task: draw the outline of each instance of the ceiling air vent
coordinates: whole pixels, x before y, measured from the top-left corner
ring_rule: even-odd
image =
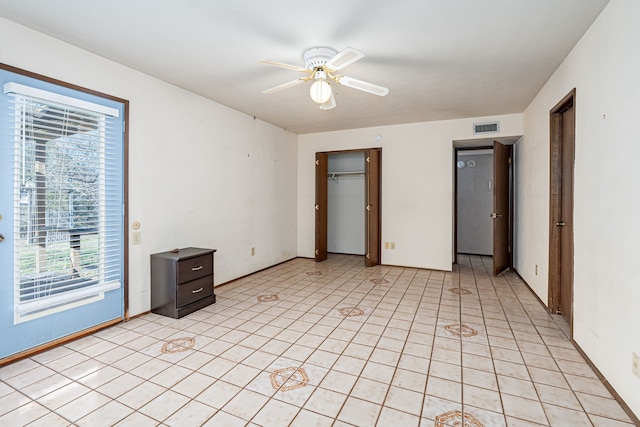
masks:
[[[477,123],[473,125],[474,127],[474,134],[497,133],[499,132],[499,122],[490,122],[486,123]]]

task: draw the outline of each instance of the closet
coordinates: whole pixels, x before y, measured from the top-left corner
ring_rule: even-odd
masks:
[[[364,151],[332,154],[328,155],[327,192],[327,252],[332,253],[365,255],[366,251],[365,246],[365,161]]]
[[[364,255],[364,264],[369,267],[380,264],[381,249],[380,245],[381,225],[380,219],[381,203],[381,148],[368,148],[348,151],[317,152],[315,162],[315,261],[320,262],[327,260],[327,252]]]

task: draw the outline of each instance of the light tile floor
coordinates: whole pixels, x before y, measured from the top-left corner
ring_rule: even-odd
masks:
[[[148,426],[331,426],[462,426],[470,427],[579,426],[632,426],[629,418],[567,339],[562,322],[548,314],[520,279],[512,272],[494,278],[487,273],[491,259],[463,256],[453,273],[387,266],[364,268],[362,256],[331,255],[328,261],[318,264],[306,259],[295,259],[216,289],[218,303],[178,320],[149,314],[7,366],[0,368],[0,426],[65,426]]]

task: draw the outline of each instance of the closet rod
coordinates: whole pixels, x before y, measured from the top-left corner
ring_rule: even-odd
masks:
[[[351,172],[330,172],[329,171],[328,176],[334,178],[332,177],[351,175],[365,175],[365,172],[363,171],[355,171]]]

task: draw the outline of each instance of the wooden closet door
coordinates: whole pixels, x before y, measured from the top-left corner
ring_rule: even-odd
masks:
[[[315,196],[315,261],[320,262],[327,259],[327,221],[328,211],[327,207],[328,193],[328,153],[317,152],[316,155],[315,165],[316,169],[316,175],[315,179],[316,183]]]
[[[380,256],[381,248],[380,241],[381,231],[380,214],[381,160],[381,148],[367,149],[365,153],[366,158],[365,165],[365,181],[366,203],[365,219],[366,249],[365,266],[370,267],[380,264]]]

